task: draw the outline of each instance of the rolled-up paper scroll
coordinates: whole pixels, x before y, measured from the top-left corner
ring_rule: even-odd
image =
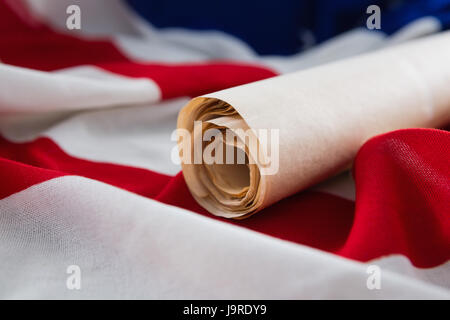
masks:
[[[387,49],[337,62],[228,89],[192,99],[181,111],[178,118],[179,144],[183,174],[190,191],[199,204],[215,215],[231,218],[244,218],[280,200],[339,172],[349,167],[358,150],[366,140],[375,135],[397,129],[411,127],[440,127],[450,122],[450,32],[440,34]]]

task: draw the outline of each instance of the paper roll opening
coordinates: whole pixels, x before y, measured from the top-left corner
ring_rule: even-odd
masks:
[[[262,178],[255,153],[249,146],[250,141],[258,143],[256,137],[245,137],[249,128],[247,124],[231,105],[218,99],[208,98],[195,98],[179,113],[178,128],[186,130],[184,135],[179,135],[178,140],[179,149],[182,160],[182,167],[187,185],[196,200],[209,211],[217,215],[229,218],[241,218],[246,217],[255,211],[256,206],[260,203],[263,190],[260,183]]]

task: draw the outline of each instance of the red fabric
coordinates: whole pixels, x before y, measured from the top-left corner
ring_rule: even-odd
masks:
[[[104,182],[149,198],[197,212],[206,216],[252,229],[260,232],[291,241],[310,245],[328,251],[334,251],[343,244],[351,227],[353,215],[353,202],[330,195],[317,192],[306,192],[287,199],[267,209],[253,218],[241,221],[236,221],[212,216],[197,204],[188,190],[181,173],[174,177],[143,169],[120,165],[89,161],[70,156],[62,150],[51,140],[47,138],[40,138],[30,143],[13,143],[0,137],[0,179],[2,183],[0,189],[0,199],[38,183],[57,177],[68,175],[78,175]]]
[[[450,256],[450,133],[446,131],[427,129],[415,129],[413,130],[401,130],[385,134],[372,139],[361,148],[356,159],[354,170],[356,185],[356,211],[354,225],[345,246],[340,252],[344,256],[365,260],[388,253],[400,253],[407,256],[419,267],[429,267],[446,261]]]
[[[31,143],[17,144],[0,139],[0,179],[2,183],[0,194],[2,198],[32,185],[55,177],[69,174],[83,176],[101,181],[159,201],[191,210],[212,218],[244,227],[286,240],[311,246],[357,260],[366,261],[389,254],[400,253],[408,257],[417,267],[431,267],[441,264],[450,258],[450,228],[449,217],[450,189],[449,184],[450,132],[430,129],[409,129],[396,131],[373,138],[362,147],[355,161],[354,172],[357,196],[355,208],[353,202],[321,192],[306,191],[288,198],[266,209],[249,219],[240,221],[229,220],[211,216],[195,202],[188,190],[181,173],[174,177],[132,167],[94,162],[75,158],[65,154],[51,139],[41,138]]]
[[[234,62],[224,62],[214,61],[214,62],[190,64],[154,64],[124,63],[103,64],[97,65],[109,71],[131,77],[144,77],[152,79],[157,83],[161,90],[163,99],[185,96],[192,97],[255,81],[265,79],[276,75],[276,73],[264,67]]]
[[[4,63],[22,67],[44,71],[51,71],[81,65],[94,65],[115,73],[127,76],[152,79],[160,87],[163,99],[185,96],[195,96],[267,78],[277,74],[265,67],[236,62],[210,61],[205,63],[185,64],[138,63],[131,61],[118,50],[108,39],[98,40],[92,40],[80,39],[73,36],[58,33],[41,24],[24,24],[23,20],[18,17],[6,3],[0,2],[0,60]]]
[[[8,2],[0,1],[0,59],[3,63],[35,69],[39,70],[48,71],[85,64],[105,63],[115,61],[129,61],[112,43],[106,40],[83,40],[69,35],[57,33],[52,30],[43,24],[29,23],[28,24],[23,21],[31,21],[22,19],[15,13],[20,5],[15,3],[10,6]],[[14,7],[15,11],[10,8]]]
[[[0,190],[0,198],[3,198],[13,193],[24,189],[34,184],[56,177],[67,175],[77,175],[92,178],[130,191],[146,197],[153,197],[157,195],[163,187],[167,184],[171,177],[166,175],[142,169],[111,164],[88,161],[70,156],[63,151],[51,140],[47,138],[40,138],[32,142],[26,143],[12,143],[0,137],[0,180],[3,182]]]

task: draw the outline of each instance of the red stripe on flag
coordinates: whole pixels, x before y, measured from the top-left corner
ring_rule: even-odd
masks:
[[[316,247],[328,251],[335,251],[344,243],[352,223],[354,205],[352,201],[345,200],[334,196],[317,192],[307,192],[289,198],[265,210],[251,219],[238,221],[212,216],[197,204],[190,193],[180,172],[176,177],[171,177],[148,170],[126,166],[85,160],[70,156],[51,140],[47,138],[40,138],[32,142],[22,143],[12,143],[0,137],[0,179],[3,183],[0,192],[2,198],[40,182],[56,177],[67,175],[77,175],[101,181],[155,200],[187,209],[215,219],[238,225],[279,238]]]
[[[247,220],[237,221],[213,217],[200,207],[191,196],[180,173],[173,178],[147,170],[125,166],[88,161],[69,156],[48,138],[41,138],[31,143],[17,144],[2,139],[0,145],[0,156],[14,161],[3,160],[0,170],[0,177],[4,183],[1,191],[3,197],[18,191],[17,180],[23,188],[56,176],[71,174],[96,179],[159,201],[191,210],[209,217],[251,229],[268,235],[328,251],[360,261],[366,261],[394,253],[406,255],[417,267],[433,267],[450,259],[449,188],[449,160],[450,132],[428,129],[409,129],[392,132],[372,139],[363,147],[356,158],[354,172],[357,189],[356,211],[351,201],[323,193],[307,191],[288,198],[264,210]],[[25,176],[35,177],[29,181],[24,180]]]
[[[0,3],[0,60],[5,63],[22,67],[44,71],[50,71],[82,65],[93,65],[125,76],[151,79],[157,83],[161,90],[163,99],[185,96],[195,96],[275,76],[275,72],[266,67],[236,62],[209,61],[204,63],[172,64],[146,63],[136,63],[131,61],[109,40],[87,40],[56,32],[44,25],[31,26],[25,23],[4,3]]]
[[[346,244],[340,252],[342,255],[365,261],[377,256],[381,256],[387,253],[400,253],[406,255],[419,267],[430,267],[444,262],[450,258],[450,132],[432,129],[407,129],[384,134],[370,140],[359,150],[354,167],[354,173],[356,185],[356,212],[354,225]]]
[[[0,197],[3,198],[18,190],[19,185],[23,189],[39,182],[45,181],[49,178],[66,175],[77,175],[101,181],[150,198],[157,196],[162,188],[167,184],[171,177],[166,175],[143,169],[112,164],[89,161],[70,156],[49,138],[40,138],[32,142],[22,143],[16,143],[10,142],[0,137],[0,160],[5,161],[2,166],[0,176],[2,183],[2,190]],[[34,177],[32,180],[27,180],[26,175]]]
[[[10,160],[9,159],[0,157],[0,200],[10,195],[23,190],[33,185],[58,177],[64,175],[63,173],[57,171],[31,166],[27,164]]]
[[[224,89],[235,86],[268,78],[276,75],[275,72],[263,67],[235,62],[225,62],[213,61],[215,62],[183,64],[154,64],[124,63],[102,64],[98,66],[115,73],[132,77],[142,77],[149,78],[155,81],[161,89],[162,93],[163,99],[185,96],[192,97]]]
[[[105,40],[85,40],[65,34],[55,32],[43,24],[38,25],[34,24],[26,24],[3,0],[0,4],[0,60],[4,63],[39,70],[48,71],[80,65],[102,63],[116,61],[124,62],[129,60],[109,41]]]

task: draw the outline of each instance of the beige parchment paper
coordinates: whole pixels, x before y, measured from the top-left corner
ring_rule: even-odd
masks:
[[[214,139],[214,143],[220,144],[223,148],[245,156],[245,164],[194,164],[194,152],[201,158],[201,152],[211,145],[210,141],[204,142],[187,157],[186,138],[179,135],[180,154],[185,156],[182,161],[183,174],[190,191],[199,204],[215,215],[231,218],[244,218],[288,196],[300,191],[349,167],[358,150],[366,140],[378,134],[401,128],[418,127],[440,127],[450,122],[450,33],[446,32],[386,49],[313,68],[228,89],[193,99],[179,112],[177,128],[192,133],[191,142],[209,129],[238,131],[238,129],[263,130],[278,130],[278,146],[262,143],[259,134],[255,133],[258,150],[250,149],[244,136],[232,143],[223,139]],[[269,146],[271,150],[278,149],[278,164],[268,171],[267,164],[277,157],[270,157]],[[203,121],[200,130],[194,130],[194,121]]]

